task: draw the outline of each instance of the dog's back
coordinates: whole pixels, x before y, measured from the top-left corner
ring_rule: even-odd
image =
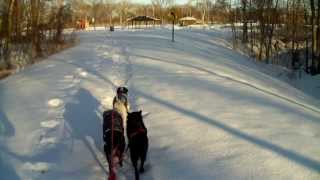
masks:
[[[124,129],[121,115],[117,112],[113,110],[108,110],[110,111],[105,111],[103,114],[103,134],[104,146],[104,150],[109,166],[109,172],[113,172],[112,167],[112,152],[115,152],[115,157],[118,157],[119,161],[119,164],[122,165],[122,159],[125,147],[125,144]]]
[[[148,149],[148,138],[146,133],[140,133],[133,137],[129,140],[129,145],[131,157],[133,161],[140,159],[142,163],[143,162],[147,159],[146,158]]]
[[[140,172],[144,172],[144,165],[146,158],[149,144],[147,134],[147,129],[144,124],[143,122],[142,113],[140,110],[139,112],[135,112],[131,113],[128,114],[127,131],[127,136],[129,141],[129,145],[131,160],[133,164],[135,170],[135,174],[136,180],[140,179],[139,178],[139,174],[138,170],[137,165],[138,160],[140,159],[141,163],[140,164]]]
[[[113,109],[121,115],[122,120],[124,123],[124,127],[126,127],[127,117],[127,108],[125,104],[121,101],[116,101],[118,100],[114,101],[113,105]]]

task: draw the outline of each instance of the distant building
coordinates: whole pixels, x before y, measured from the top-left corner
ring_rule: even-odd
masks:
[[[197,19],[193,17],[188,17],[190,16],[181,18],[178,20],[180,25],[183,26],[191,25],[196,23],[197,21]]]
[[[136,17],[129,18],[128,17],[127,22],[129,26],[131,23],[132,28],[136,26],[137,25],[139,26],[145,24],[146,27],[148,27],[148,25],[152,25],[155,26],[157,22],[158,24],[160,23],[160,19],[154,17],[146,16],[134,16]]]

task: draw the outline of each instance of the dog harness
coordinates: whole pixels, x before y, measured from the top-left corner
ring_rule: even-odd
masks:
[[[146,130],[142,128],[138,128],[138,129],[130,134],[129,133],[129,137],[130,139],[139,134],[146,133]]]
[[[107,138],[106,135],[109,131],[110,132],[112,133],[112,129],[114,131],[122,132],[120,133],[124,134],[124,130],[122,117],[121,116],[118,112],[112,110],[104,112],[103,117],[105,119],[111,118],[110,121],[104,121],[103,126],[103,135],[104,139]]]

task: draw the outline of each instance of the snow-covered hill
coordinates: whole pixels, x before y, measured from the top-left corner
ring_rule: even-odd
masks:
[[[144,30],[117,30],[111,33],[102,30],[79,33],[81,41],[78,46],[52,56],[47,60],[26,69],[0,82],[0,179],[8,180],[25,179],[72,179],[95,180],[106,179],[108,173],[107,165],[102,148],[101,115],[103,110],[111,108],[111,104],[117,85],[128,85],[131,105],[133,110],[141,109],[146,113],[145,122],[149,131],[150,147],[145,173],[141,178],[146,180],[195,179],[320,179],[320,105],[319,100],[275,77],[268,69],[249,60],[244,56],[232,50],[227,40],[228,31],[217,28],[208,30],[202,29],[181,29],[176,32],[176,43],[171,43],[170,29]],[[123,167],[118,171],[119,179],[133,179],[133,171],[128,156]]]

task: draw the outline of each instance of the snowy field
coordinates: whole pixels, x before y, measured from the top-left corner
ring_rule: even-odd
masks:
[[[277,74],[262,65],[258,65],[239,53],[233,51],[227,40],[228,31],[219,28],[207,29],[181,29],[176,31],[176,43],[171,42],[171,30],[163,28],[155,30],[118,30],[111,32],[100,30],[79,33],[80,45],[55,55],[0,82],[0,180],[61,180],[102,180],[107,178],[108,170],[102,147],[102,111],[110,109],[116,87],[120,85],[128,86],[132,110],[143,110],[145,114],[145,123],[148,129],[150,145],[145,174],[140,177],[144,180],[180,180],[263,179],[320,180],[320,110],[319,91],[307,92],[297,89],[272,74]],[[122,168],[118,170],[119,180],[133,180],[133,170],[128,156]]]

